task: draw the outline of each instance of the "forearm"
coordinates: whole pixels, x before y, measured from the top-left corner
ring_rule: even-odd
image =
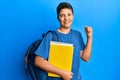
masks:
[[[81,58],[85,61],[87,62],[90,58],[90,57],[92,50],[92,37],[88,37],[90,38],[87,38],[87,42],[85,48],[81,53]]]
[[[40,68],[46,71],[47,72],[49,72],[57,74],[61,76],[62,72],[62,70],[57,68],[52,65],[46,60],[44,58],[37,56],[35,58],[35,65]]]

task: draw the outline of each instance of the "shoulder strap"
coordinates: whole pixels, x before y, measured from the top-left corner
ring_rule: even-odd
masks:
[[[45,34],[51,33],[52,35],[52,40],[55,41],[59,41],[58,34],[57,35],[56,31],[50,31],[52,30],[49,31]]]

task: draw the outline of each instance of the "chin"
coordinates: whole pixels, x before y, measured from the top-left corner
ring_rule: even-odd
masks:
[[[65,29],[69,29],[71,27],[69,26],[64,26]]]
[[[68,29],[72,26],[70,25],[63,25],[62,26],[64,29]]]

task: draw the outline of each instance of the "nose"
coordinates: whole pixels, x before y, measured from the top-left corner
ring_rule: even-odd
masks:
[[[67,14],[66,16],[65,14],[65,20],[69,19],[68,18]]]

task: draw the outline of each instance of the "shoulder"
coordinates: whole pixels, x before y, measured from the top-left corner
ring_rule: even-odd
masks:
[[[46,36],[49,37],[53,37],[51,36],[57,32],[54,30],[50,30],[46,32]]]
[[[43,40],[51,40],[52,36],[52,35],[51,31],[48,31],[42,34]]]
[[[51,40],[55,37],[59,35],[58,34],[56,30],[50,30],[46,32],[45,37],[47,39]]]
[[[81,35],[81,32],[77,30],[71,29],[71,33],[75,35]]]

